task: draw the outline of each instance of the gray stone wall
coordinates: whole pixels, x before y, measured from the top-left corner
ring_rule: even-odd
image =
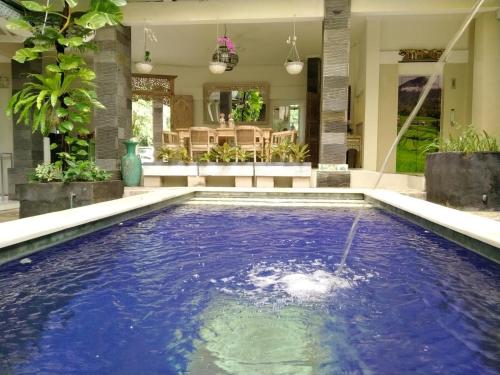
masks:
[[[345,164],[347,147],[347,124],[348,102],[349,70],[350,36],[350,0],[325,0],[325,14],[323,36],[323,55],[322,102],[319,164]]]
[[[43,163],[43,137],[39,132],[33,133],[31,127],[20,124],[16,125],[17,118],[14,118],[12,123],[7,126],[13,126],[13,168],[8,169],[9,193],[9,199],[17,199],[17,195],[15,189],[15,184],[26,183],[28,180],[28,175],[38,164]],[[42,60],[39,59],[21,64],[13,60],[11,65],[12,73],[12,94],[18,92],[29,79],[28,73],[42,73]]]
[[[120,168],[120,160],[125,151],[122,141],[131,137],[131,31],[129,27],[115,26],[98,30],[96,37],[98,52],[95,53],[93,61],[96,74],[97,93],[99,101],[107,108],[95,110],[93,124],[95,129],[96,151],[96,163],[101,167],[118,175]]]
[[[325,0],[325,14],[323,30],[323,46],[321,108],[320,143],[319,158],[319,171],[317,175],[317,187],[344,187],[350,185],[350,173],[330,171],[334,164],[346,164],[348,111],[350,35],[350,16],[351,4],[350,0]]]

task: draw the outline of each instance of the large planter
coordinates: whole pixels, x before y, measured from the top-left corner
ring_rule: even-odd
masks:
[[[162,176],[166,177],[171,176],[198,176],[198,167],[196,163],[168,162],[170,163],[160,162],[155,162],[153,163],[144,163],[142,167],[144,177],[155,176]]]
[[[225,163],[215,163],[211,162],[209,163],[199,163],[198,168],[199,176],[204,177],[204,176],[237,177],[253,177],[254,173],[254,164],[251,162]]]
[[[29,183],[16,185],[16,192],[18,193],[20,202],[20,218],[38,215],[92,204],[106,201],[123,197],[124,188],[121,180],[111,180],[113,181],[93,182],[78,182],[64,183],[60,182],[46,183]]]
[[[271,163],[255,163],[255,176],[260,177],[310,177],[312,172],[311,167],[311,163],[293,163],[273,162]]]
[[[136,147],[139,142],[129,141],[123,141],[127,149],[127,153],[122,157],[121,163],[121,167],[122,177],[124,185],[128,187],[139,186],[141,180],[142,166],[140,158],[136,154]]]
[[[447,152],[445,153],[433,153],[427,155],[425,172],[427,200],[452,207],[474,210],[500,210],[500,152],[478,152],[468,154],[456,152]]]

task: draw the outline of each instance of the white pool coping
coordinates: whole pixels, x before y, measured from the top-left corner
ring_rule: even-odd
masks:
[[[302,189],[292,188],[204,188],[200,187],[184,188],[160,188],[151,192],[96,204],[32,217],[0,223],[0,249],[52,234],[82,225],[124,213],[136,209],[160,203],[174,198],[178,198],[197,191],[229,193],[261,193],[339,193],[364,194],[368,197],[425,219],[429,221],[487,244],[500,249],[500,222],[442,206],[419,199],[406,196],[396,192],[383,190],[340,188],[306,188]]]
[[[449,229],[497,248],[500,250],[500,222],[495,220],[478,216],[470,213],[457,210],[419,199],[403,195],[395,192],[382,190],[365,191],[365,195],[379,201],[420,217]]]

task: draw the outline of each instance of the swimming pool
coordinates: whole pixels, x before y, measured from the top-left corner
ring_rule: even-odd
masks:
[[[336,276],[333,270],[342,257],[343,246],[357,208],[281,208],[190,205],[178,205],[93,233],[0,267],[0,373],[19,374],[286,374],[402,374],[407,373],[496,374],[500,366],[500,332],[500,266],[419,227],[379,209],[365,209],[343,275]]]

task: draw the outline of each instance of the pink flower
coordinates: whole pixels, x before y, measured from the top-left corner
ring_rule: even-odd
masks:
[[[228,48],[230,52],[234,53],[235,51],[235,46],[231,39],[229,37],[225,36],[220,36],[222,37],[218,37],[217,40],[220,45],[224,45]]]

